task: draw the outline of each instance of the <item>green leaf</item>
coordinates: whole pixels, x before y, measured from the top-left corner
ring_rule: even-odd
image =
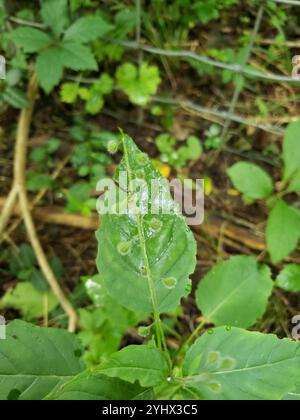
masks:
[[[188,294],[189,276],[194,270],[196,261],[196,246],[194,238],[185,221],[171,197],[168,183],[151,164],[150,159],[137,148],[133,141],[128,136],[124,136],[122,141],[124,150],[124,155],[114,179],[117,179],[121,172],[121,181],[127,177],[132,180],[143,175],[145,184],[139,193],[132,190],[131,186],[123,185],[122,189],[127,191],[121,209],[124,214],[113,213],[113,205],[106,214],[101,214],[101,226],[97,234],[99,245],[97,264],[106,288],[112,297],[122,305],[137,312],[148,313],[153,312],[153,294],[156,295],[158,309],[162,312],[175,308],[179,303],[180,299]],[[144,190],[153,191],[150,184],[155,182],[156,190],[152,198],[152,202],[157,204],[156,214],[152,215],[150,196]],[[140,214],[136,214],[133,202],[140,199]],[[169,214],[163,214],[162,210],[167,205],[170,209]],[[171,278],[174,284],[170,287],[167,283]],[[126,210],[128,203],[130,211]]]
[[[10,37],[16,45],[21,48],[28,53],[32,53],[37,52],[50,45],[52,41],[51,37],[37,28],[22,27],[17,29],[10,33]]]
[[[122,339],[129,328],[134,326],[140,321],[144,319],[144,315],[139,315],[132,312],[123,307],[110,297],[103,285],[103,279],[98,275],[92,278],[84,279],[86,291],[96,309],[90,310],[80,310],[80,324],[83,329],[79,336],[85,347],[89,349],[85,354],[84,358],[89,366],[97,366],[110,355],[115,352],[120,348]]]
[[[245,162],[239,162],[227,170],[227,172],[232,182],[236,189],[244,194],[248,197],[255,200],[265,198],[272,194],[273,190],[273,183],[271,177],[263,170],[258,166],[254,164]]]
[[[22,243],[17,253],[13,253],[10,257],[9,262],[10,273],[15,276],[18,276],[19,271],[34,266],[36,263],[36,257],[32,247],[25,243]]]
[[[89,98],[86,103],[86,111],[92,115],[95,115],[99,113],[103,107],[104,105],[104,100],[102,94],[99,95],[98,93],[92,92]]]
[[[48,312],[49,312],[56,308],[58,304],[57,298],[54,296],[52,292],[48,292],[43,294],[36,290],[31,283],[27,282],[17,284],[16,288],[10,288],[0,300],[0,308],[13,308],[19,310],[24,318],[29,321],[34,320],[43,316],[44,312],[44,299],[46,295],[48,300],[47,302]]]
[[[79,43],[83,43],[93,41],[101,37],[106,34],[113,29],[113,26],[107,22],[100,16],[87,16],[79,19],[69,27],[65,34],[64,40]]]
[[[128,400],[151,399],[151,392],[142,388],[138,385],[129,383],[116,378],[111,378],[107,376],[88,371],[79,375],[57,391],[49,395],[46,399],[49,400],[72,400],[76,401],[85,400],[94,400],[98,401],[103,400]]]
[[[22,72],[20,69],[16,68],[13,68],[6,72],[6,83],[9,87],[13,87],[18,85],[21,82],[22,78]]]
[[[79,182],[74,184],[67,193],[67,205],[66,210],[69,212],[81,212],[85,213],[87,206],[89,211],[96,207],[93,205],[89,207],[88,203],[91,193],[91,187],[88,183],[84,182]]]
[[[288,256],[297,246],[300,236],[300,214],[299,210],[287,205],[284,201],[280,200],[273,209],[269,217],[267,225],[266,233],[268,249],[271,256],[272,262],[276,264]]]
[[[65,67],[75,71],[92,70],[97,70],[98,66],[96,61],[90,49],[90,48],[77,43],[71,42],[65,42],[61,44],[59,54],[61,62]]]
[[[18,320],[10,323],[7,328],[7,336],[6,340],[0,340],[0,399],[39,400],[43,398],[57,387],[68,381],[83,370],[83,365],[79,357],[81,353],[81,348],[76,338],[72,335],[62,330],[40,328]]]
[[[102,73],[100,77],[99,81],[93,84],[92,89],[94,91],[99,93],[100,94],[105,95],[111,93],[113,89],[114,82],[112,78],[106,73]]]
[[[198,137],[194,136],[190,136],[187,140],[187,158],[191,160],[197,160],[201,155],[203,151],[203,149],[200,141]]]
[[[284,267],[278,276],[276,280],[276,285],[281,288],[288,291],[295,292],[295,293],[300,292],[300,265],[294,264],[289,264],[284,266]]]
[[[110,377],[116,377],[131,383],[139,382],[142,387],[151,387],[156,386],[166,380],[169,370],[167,361],[163,353],[156,348],[145,345],[131,345],[112,355],[108,361],[103,363],[97,371]]]
[[[292,179],[291,180],[290,184],[288,188],[288,192],[300,192],[300,168],[294,175]]]
[[[283,147],[283,157],[285,166],[284,173],[284,179],[287,180],[300,168],[300,150],[299,146],[300,126],[300,120],[292,123],[286,128]]]
[[[62,102],[69,104],[74,104],[78,96],[79,91],[79,87],[77,83],[64,83],[61,87],[60,95]]]
[[[118,84],[119,88],[123,90],[129,97],[130,101],[134,104],[138,105],[143,106],[150,102],[151,96],[155,94],[161,81],[158,67],[149,65],[148,63],[142,63],[138,69],[133,63],[125,63],[119,67],[116,73],[116,77]]]
[[[40,54],[37,58],[36,64],[36,68],[37,78],[41,86],[45,91],[48,95],[52,91],[54,87],[58,85],[63,75],[63,65],[60,58],[60,49],[55,47],[46,50]]]
[[[185,389],[195,398],[211,400],[279,400],[295,388],[295,384],[300,374],[300,348],[299,344],[288,339],[281,340],[273,335],[266,335],[235,328],[228,330],[222,326],[199,338],[187,353],[184,363],[183,371],[184,377],[182,381]]]
[[[8,87],[3,93],[3,99],[11,105],[16,108],[19,109],[25,108],[29,106],[29,103],[25,93],[15,87]]]
[[[200,283],[196,292],[196,302],[204,317],[218,326],[223,325],[247,328],[253,325],[264,313],[270,296],[272,292],[273,284],[270,271],[268,267],[258,265],[254,257],[242,256],[236,256],[227,261],[220,263],[213,268]]]
[[[45,24],[51,28],[55,36],[58,37],[60,36],[68,20],[67,14],[68,0],[43,0],[41,10],[41,15],[43,20]]]
[[[53,184],[53,180],[51,176],[47,174],[35,172],[30,170],[27,174],[27,187],[29,191],[38,191],[44,188],[51,188]]]
[[[300,401],[300,387],[297,388],[297,389],[288,393],[283,399],[283,400],[288,401]]]

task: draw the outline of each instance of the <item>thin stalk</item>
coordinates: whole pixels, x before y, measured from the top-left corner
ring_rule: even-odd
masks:
[[[247,46],[244,58],[241,65],[241,68],[244,69],[249,59],[257,37],[262,22],[264,11],[264,3],[260,8],[258,12],[254,27],[251,35],[249,43]],[[230,117],[234,112],[243,89],[243,85],[239,79],[236,85],[232,99],[230,104],[229,113]],[[226,143],[228,141],[227,137],[231,123],[231,119],[228,118],[223,129],[221,137]]]
[[[207,320],[203,320],[193,332],[180,348],[177,353],[176,356],[177,359],[183,352],[186,347],[190,346],[190,345],[193,341],[204,328],[207,323]]]

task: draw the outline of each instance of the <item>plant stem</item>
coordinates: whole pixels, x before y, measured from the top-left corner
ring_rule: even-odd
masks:
[[[183,350],[191,344],[194,339],[203,329],[207,323],[207,320],[203,320],[192,333],[189,337],[180,348],[176,356],[177,357],[182,354]]]

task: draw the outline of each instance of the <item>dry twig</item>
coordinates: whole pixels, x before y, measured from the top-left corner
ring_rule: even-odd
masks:
[[[12,188],[4,206],[0,219],[0,236],[2,235],[8,222],[14,211],[15,206],[19,200],[20,211],[26,227],[29,239],[37,258],[37,260],[43,273],[51,288],[69,318],[69,331],[74,332],[76,328],[77,318],[77,314],[59,284],[49,264],[46,256],[39,240],[32,217],[26,189],[26,176],[27,148],[30,128],[34,106],[38,92],[38,84],[34,73],[29,82],[28,89],[28,94],[29,106],[21,111],[18,123],[14,164],[14,179]]]

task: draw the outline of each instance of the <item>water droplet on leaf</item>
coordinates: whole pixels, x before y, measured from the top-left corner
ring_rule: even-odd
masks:
[[[206,332],[210,335],[213,335],[214,333],[213,329],[210,329]]]

